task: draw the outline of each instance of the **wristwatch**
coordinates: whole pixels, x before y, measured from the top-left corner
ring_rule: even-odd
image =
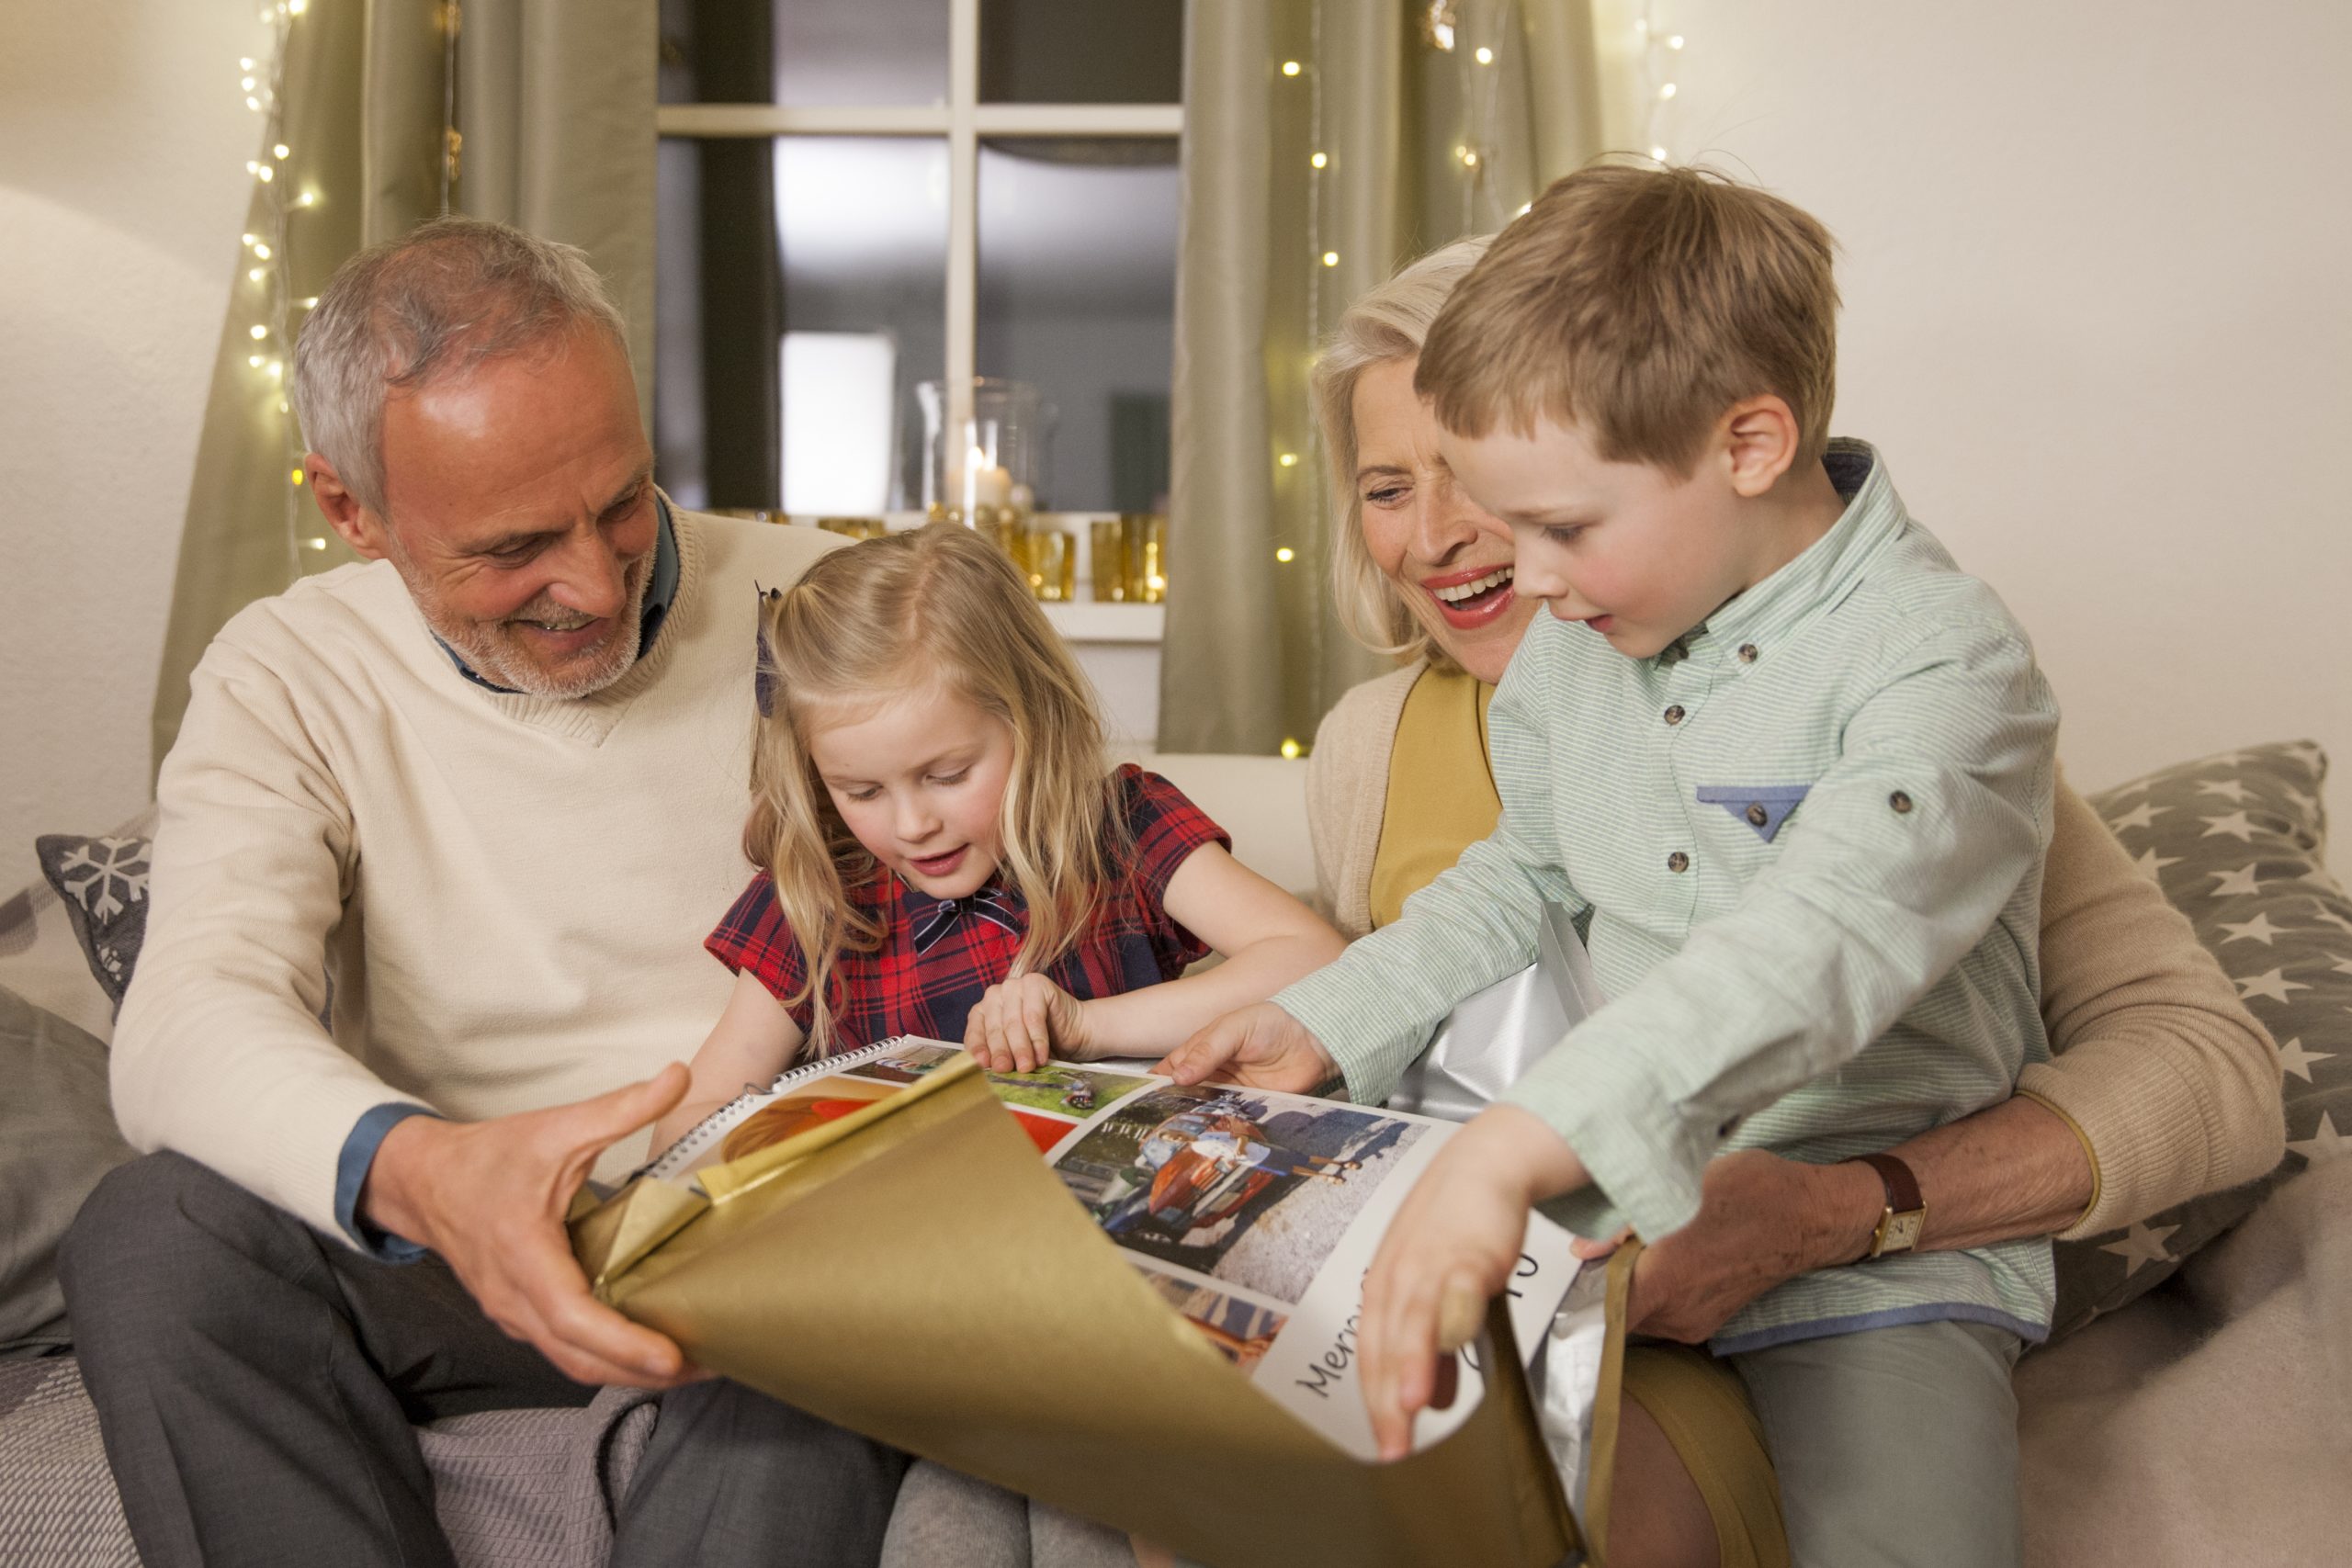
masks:
[[[1866,1259],[1914,1249],[1922,1233],[1928,1210],[1914,1174],[1905,1161],[1887,1154],[1866,1154],[1848,1162],[1867,1164],[1878,1174],[1884,1188],[1885,1206],[1874,1228]]]

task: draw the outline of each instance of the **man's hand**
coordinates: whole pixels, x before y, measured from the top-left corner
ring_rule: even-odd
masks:
[[[1166,1058],[1163,1070],[1179,1084],[1190,1085],[1214,1079],[1293,1093],[1313,1093],[1338,1074],[1338,1066],[1327,1050],[1305,1026],[1273,1002],[1262,1002],[1225,1014],[1203,1028]]]
[[[654,1077],[579,1103],[468,1124],[413,1116],[400,1122],[382,1139],[362,1193],[359,1207],[372,1224],[439,1254],[502,1330],[537,1348],[564,1374],[582,1383],[667,1387],[700,1378],[674,1343],[595,1301],[571,1251],[564,1222],[572,1196],[606,1146],[662,1115],[679,1101],[690,1081],[684,1065],[674,1063]]]
[[[1867,1166],[1815,1166],[1790,1160],[1761,1150],[1746,1150],[1713,1159],[1703,1173],[1701,1210],[1691,1223],[1648,1246],[1635,1265],[1628,1299],[1628,1329],[1634,1333],[1691,1344],[1704,1343],[1741,1309],[1777,1285],[1811,1269],[1850,1263],[1866,1248],[1883,1201],[1883,1190]],[[1578,1258],[1604,1257],[1623,1237],[1574,1244]]]
[[[1479,1113],[1440,1149],[1391,1222],[1364,1281],[1359,1338],[1363,1392],[1382,1459],[1398,1459],[1409,1452],[1413,1416],[1433,1403],[1442,1379],[1439,1361],[1476,1337],[1488,1301],[1506,1288],[1521,1256],[1530,1211],[1535,1200],[1582,1187],[1588,1177],[1570,1147],[1539,1118],[1512,1105],[1495,1105]]]
[[[1086,1060],[1089,1047],[1083,1004],[1046,976],[1032,972],[989,987],[967,1017],[966,1048],[990,1072],[1027,1072],[1045,1066],[1056,1054],[1071,1060]]]

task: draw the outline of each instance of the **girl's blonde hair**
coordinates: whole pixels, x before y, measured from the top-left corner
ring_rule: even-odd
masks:
[[[1066,953],[1087,924],[1126,846],[1091,688],[1010,561],[995,546],[961,525],[933,525],[833,550],[762,606],[761,687],[768,694],[753,750],[752,808],[743,832],[746,856],[766,871],[806,962],[806,986],[785,1003],[810,1002],[809,1052],[820,1055],[831,1045],[832,985],[842,951],[874,952],[886,935],[881,923],[852,904],[848,891],[878,870],[835,809],[807,749],[811,726],[876,709],[910,691],[940,687],[1004,722],[1013,734],[1013,755],[1000,814],[1001,869],[1027,906],[1028,930],[1012,973],[1040,971]]]
[[[1422,657],[1442,667],[1452,664],[1408,609],[1401,594],[1373,560],[1363,538],[1361,497],[1356,487],[1358,440],[1351,401],[1362,372],[1379,364],[1416,358],[1438,313],[1456,286],[1487,251],[1491,235],[1459,241],[1423,256],[1360,298],[1343,312],[1312,374],[1313,393],[1340,525],[1332,552],[1333,586],[1340,624],[1359,642],[1405,661]]]

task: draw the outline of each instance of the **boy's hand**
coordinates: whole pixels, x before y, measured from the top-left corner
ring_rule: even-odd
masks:
[[[1083,1004],[1043,975],[1026,974],[989,987],[967,1017],[965,1046],[989,1072],[1027,1072],[1042,1066],[1057,1053],[1068,1059],[1085,1060],[1088,1042]]]
[[[1476,1337],[1487,1303],[1508,1285],[1521,1255],[1530,1209],[1534,1200],[1576,1189],[1589,1179],[1574,1152],[1542,1120],[1514,1106],[1495,1105],[1479,1113],[1440,1150],[1393,1219],[1365,1280],[1360,1329],[1363,1392],[1382,1459],[1398,1459],[1409,1452],[1413,1416],[1430,1404],[1439,1381],[1439,1360]]]
[[[1226,1013],[1197,1032],[1166,1058],[1165,1072],[1179,1084],[1192,1085],[1214,1078],[1291,1093],[1312,1093],[1338,1075],[1338,1066],[1329,1053],[1308,1030],[1275,1003],[1263,1002]]]

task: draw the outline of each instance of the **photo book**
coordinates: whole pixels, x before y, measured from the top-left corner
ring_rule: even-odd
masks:
[[[1577,1550],[1576,1525],[1521,1368],[1549,1351],[1547,1406],[1588,1404],[1600,1365],[1597,1268],[1581,1280],[1566,1231],[1532,1215],[1515,1277],[1456,1364],[1451,1402],[1419,1417],[1409,1458],[1377,1464],[1355,1359],[1361,1284],[1391,1216],[1456,1124],[1443,1120],[1227,1084],[1180,1085],[1140,1064],[1053,1062],[1033,1072],[989,1074],[958,1045],[908,1037],[820,1059],[737,1098],[662,1152],[620,1191],[574,1216],[574,1247],[601,1299],[675,1339],[697,1363],[898,1446],[1217,1564],[1317,1561],[1557,1564]]]

